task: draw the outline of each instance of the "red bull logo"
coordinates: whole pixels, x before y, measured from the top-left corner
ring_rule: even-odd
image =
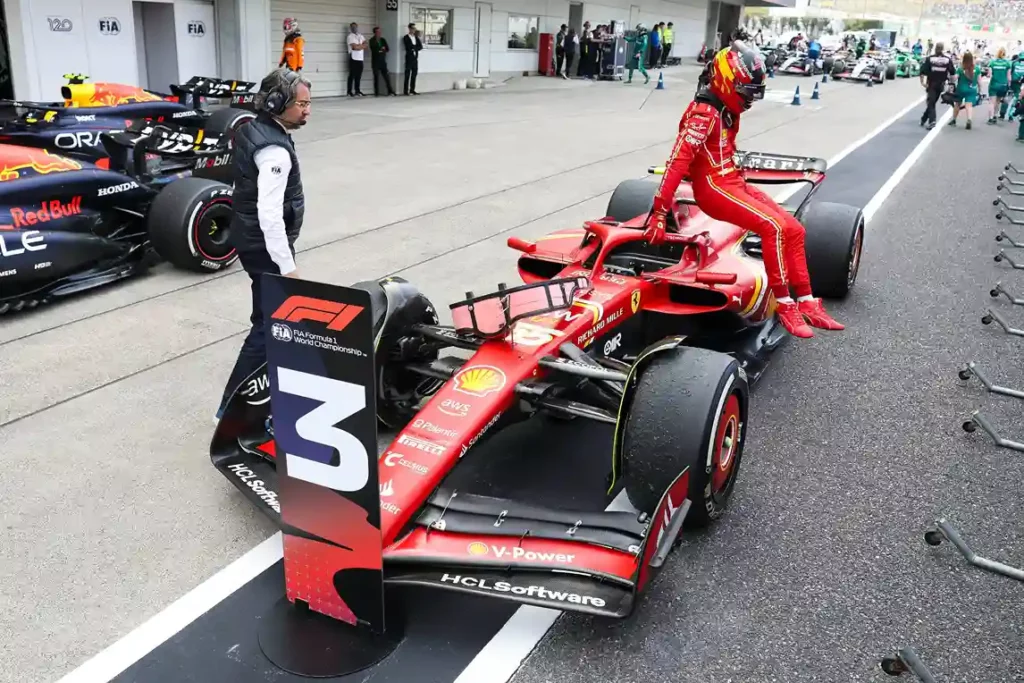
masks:
[[[11,208],[11,218],[15,229],[31,226],[67,217],[81,213],[81,203],[82,197],[78,196],[65,203],[58,200],[53,200],[41,203],[38,209]]]
[[[101,107],[140,102],[160,101],[164,98],[134,86],[110,83],[74,83],[62,87],[63,94],[67,105],[73,107]]]
[[[53,154],[46,150],[19,146],[0,145],[0,182],[12,180],[21,177],[23,171],[31,171],[44,175],[56,172],[79,170],[83,167],[79,162],[65,157]]]

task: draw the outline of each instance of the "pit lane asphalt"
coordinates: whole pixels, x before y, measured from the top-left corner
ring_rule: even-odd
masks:
[[[1024,566],[1024,456],[995,447],[981,431],[967,436],[959,425],[978,406],[1014,439],[1024,440],[1020,401],[986,394],[978,381],[960,382],[956,370],[973,359],[1000,385],[1024,389],[1023,342],[979,321],[988,305],[1024,328],[1024,308],[990,299],[988,291],[998,279],[1018,296],[1024,292],[1024,275],[992,260],[997,248],[993,201],[997,174],[1008,159],[1024,160],[1024,151],[1006,124],[994,129],[982,123],[973,130],[945,129],[869,224],[856,294],[833,310],[849,329],[841,334],[824,334],[809,343],[790,343],[754,394],[743,470],[728,515],[705,535],[688,539],[667,566],[632,619],[619,624],[565,615],[512,681],[519,683],[606,681],[635,682],[890,681],[878,668],[878,659],[907,644],[915,647],[939,681],[993,683],[1024,680],[1020,583],[969,567],[948,543],[932,549],[921,538],[935,517],[947,515],[981,556]],[[1021,228],[1006,228],[1019,241]]]
[[[271,527],[207,464],[208,419],[245,326],[246,278],[236,270],[218,279],[198,278],[163,268],[150,277],[0,322],[4,356],[0,435],[7,454],[4,483],[0,520],[5,530],[0,566],[11,567],[17,579],[2,588],[6,609],[0,615],[0,681],[51,680],[91,656],[267,536]],[[343,283],[398,272],[417,283],[438,304],[499,279],[514,281],[513,259],[503,242],[509,233],[530,237],[600,215],[615,184],[663,158],[692,87],[669,71],[668,90],[656,92],[615,83],[521,86],[475,93],[447,93],[423,98],[318,104],[313,123],[299,135],[310,205],[299,264],[305,277]],[[865,91],[854,85],[829,83],[820,102],[806,100],[800,110],[769,102],[745,120],[741,140],[753,148],[830,157],[920,95],[916,84],[903,82]]]

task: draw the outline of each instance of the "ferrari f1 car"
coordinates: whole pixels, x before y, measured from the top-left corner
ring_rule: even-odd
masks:
[[[107,164],[99,165],[31,147],[0,145],[0,313],[34,307],[49,300],[129,277],[163,259],[180,268],[200,272],[219,272],[238,258],[228,239],[232,196],[232,187],[195,173],[225,153],[220,143],[196,142],[197,130],[182,141],[178,132],[158,126],[136,124],[126,132],[102,134],[101,141],[108,153]]]
[[[106,159],[107,151],[100,138],[104,132],[119,132],[136,122],[144,121],[169,126],[180,125],[203,129],[205,135],[224,137],[229,148],[235,129],[255,117],[251,103],[254,95],[250,91],[255,83],[195,77],[181,86],[172,86],[173,95],[164,95],[133,86],[107,83],[86,83],[78,76],[68,76],[71,82],[61,88],[64,101],[51,103],[15,101],[1,101],[0,108],[5,106],[16,111],[16,117],[0,125],[0,142],[42,148],[77,159],[93,162]],[[231,99],[231,105],[211,112],[201,108],[206,97]],[[228,163],[222,160],[220,167]]]
[[[374,341],[376,415],[380,424],[397,433],[378,458],[385,581],[469,592],[566,610],[624,618],[677,541],[683,528],[705,526],[722,515],[735,485],[745,447],[749,386],[763,375],[769,356],[788,336],[774,318],[775,301],[768,290],[759,239],[738,227],[709,219],[695,205],[689,185],[681,187],[666,243],[654,247],[644,241],[643,230],[658,184],[643,179],[623,181],[610,199],[606,217],[529,242],[514,236],[507,243],[521,253],[517,269],[526,284],[468,297],[451,305],[452,326],[441,325],[433,304],[400,277],[353,285],[370,293]],[[591,420],[614,426],[610,462],[600,456],[592,466],[606,469],[608,496],[625,491],[628,511],[556,509],[459,491],[446,481],[463,457],[500,429],[540,414]],[[807,196],[793,209],[807,227],[807,253],[817,294],[844,298],[856,281],[864,230],[863,214],[852,206],[808,201],[826,173],[824,160],[748,153],[740,158],[750,182],[809,184]],[[239,384],[211,441],[211,462],[260,510],[281,524],[269,383],[264,367]],[[328,325],[280,314],[292,323],[275,323],[274,340],[316,339],[317,348],[340,348]]]

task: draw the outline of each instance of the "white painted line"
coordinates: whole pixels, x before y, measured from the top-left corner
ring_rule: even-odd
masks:
[[[121,673],[197,619],[282,558],[282,534],[278,532],[221,570],[121,639],[61,679],[57,683],[105,683]]]
[[[507,683],[553,625],[562,613],[530,606],[523,606],[517,610],[506,624],[477,655],[454,683]],[[830,168],[904,116],[924,100],[922,96],[866,135],[849,146],[827,161]],[[942,127],[938,124],[924,139],[883,187],[895,186]],[[776,196],[776,201],[783,202],[799,190],[800,186],[786,187]],[[615,509],[620,503],[622,492],[607,509]],[[882,193],[881,189],[871,201],[873,203]],[[891,191],[892,187],[879,201],[879,205]],[[945,123],[948,117],[943,117],[941,123]]]
[[[923,154],[927,147],[934,141],[953,115],[953,111],[951,107],[944,115],[940,116],[935,127],[925,136],[892,175],[863,209],[865,224],[869,223],[877,211],[899,183]]]

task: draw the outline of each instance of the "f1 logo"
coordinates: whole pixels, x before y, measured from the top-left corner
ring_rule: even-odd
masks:
[[[327,324],[327,329],[339,332],[343,330],[363,311],[362,307],[302,296],[291,296],[272,314],[271,318],[291,322],[299,322],[305,320],[313,320]]]

